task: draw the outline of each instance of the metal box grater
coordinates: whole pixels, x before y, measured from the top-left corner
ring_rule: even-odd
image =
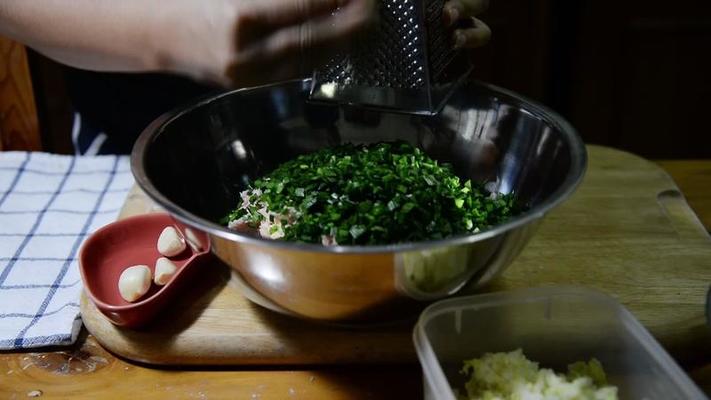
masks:
[[[452,49],[449,31],[443,26],[442,15],[444,0],[378,0],[379,19],[375,27],[357,38],[350,52],[336,57],[315,73],[310,94],[311,100],[333,102],[390,109],[415,114],[433,114],[438,112],[452,89],[469,74],[471,67],[463,55]]]

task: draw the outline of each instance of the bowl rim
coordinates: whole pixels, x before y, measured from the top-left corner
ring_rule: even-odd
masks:
[[[501,224],[477,233],[457,235],[443,239],[383,245],[350,245],[324,246],[320,244],[281,241],[254,237],[238,233],[216,223],[196,215],[180,207],[158,191],[149,178],[144,167],[147,149],[171,122],[194,110],[237,93],[241,93],[298,83],[308,88],[312,79],[308,78],[292,80],[253,87],[237,89],[209,95],[165,113],[159,117],[146,127],[134,144],[130,158],[131,169],[136,182],[146,195],[182,223],[223,239],[245,244],[286,250],[334,254],[382,254],[429,250],[436,248],[469,244],[489,239],[542,218],[548,212],[569,198],[577,188],[583,179],[587,168],[587,151],[585,145],[573,126],[559,114],[538,102],[514,92],[494,85],[478,81],[474,81],[464,84],[468,86],[478,86],[498,97],[545,121],[559,130],[570,145],[571,166],[562,184],[543,202]]]

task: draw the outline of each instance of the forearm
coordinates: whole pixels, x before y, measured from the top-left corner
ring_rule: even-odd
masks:
[[[104,0],[1,0],[0,5],[0,34],[19,41],[60,62],[80,68],[99,70],[124,71],[149,71],[161,69],[161,55],[154,47],[149,28],[155,24],[156,12],[147,12],[146,8],[154,7],[157,11],[163,1],[127,0],[118,1]]]
[[[84,69],[130,72],[162,71],[176,73],[229,86],[255,85],[299,76],[319,60],[315,57],[304,57],[307,52],[325,57],[336,50],[357,31],[365,27],[372,13],[372,0],[321,0],[0,0],[0,34],[13,38],[60,62]]]

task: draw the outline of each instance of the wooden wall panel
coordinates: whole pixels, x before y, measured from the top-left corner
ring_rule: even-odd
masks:
[[[0,150],[41,150],[41,142],[36,108],[26,52],[23,46],[4,38],[0,38]]]
[[[562,59],[557,62],[569,63],[570,74],[563,84],[567,88],[555,106],[579,129],[585,141],[618,147],[651,158],[711,158],[711,131],[706,114],[711,106],[711,2],[703,0],[682,0],[674,2],[663,0],[633,0],[622,2],[607,0],[579,0],[573,9],[561,17],[575,21],[567,33],[572,39],[568,44],[568,60]]]
[[[549,0],[492,0],[488,11],[480,17],[492,28],[492,39],[488,45],[472,52],[474,67],[473,78],[495,84],[517,92],[540,101],[546,101],[549,79],[550,38],[551,33]]]
[[[619,74],[626,84],[619,89],[619,147],[631,149],[652,158],[711,157],[711,130],[708,113],[711,105],[711,18],[706,23],[686,18],[673,19],[653,17],[647,18],[633,18],[627,27],[626,34],[629,43],[621,59],[622,69]],[[711,16],[711,5],[707,11]]]
[[[73,112],[65,81],[65,67],[28,48],[28,56],[35,96],[36,105],[40,122],[40,132],[44,150],[49,152],[63,154],[73,154],[74,150],[71,138],[73,119]]]

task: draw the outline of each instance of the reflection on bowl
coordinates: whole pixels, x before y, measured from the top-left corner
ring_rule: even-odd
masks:
[[[235,91],[203,100],[157,119],[138,139],[132,155],[132,169],[140,187],[179,221],[209,234],[213,252],[236,271],[251,290],[247,296],[267,300],[291,315],[334,322],[387,321],[421,307],[423,302],[454,294],[467,283],[484,284],[503,271],[525,246],[543,216],[571,195],[583,176],[587,157],[583,143],[568,122],[543,107],[505,90],[479,83],[466,85],[457,90],[438,116],[416,116],[349,107],[310,103],[307,99],[310,82],[305,80]],[[460,176],[488,183],[494,191],[517,194],[530,208],[504,224],[477,233],[435,241],[382,246],[339,246],[333,247],[259,239],[228,230],[216,223],[236,205],[247,182],[297,155],[346,142],[363,143],[402,140],[412,143],[434,158],[451,164]]]

